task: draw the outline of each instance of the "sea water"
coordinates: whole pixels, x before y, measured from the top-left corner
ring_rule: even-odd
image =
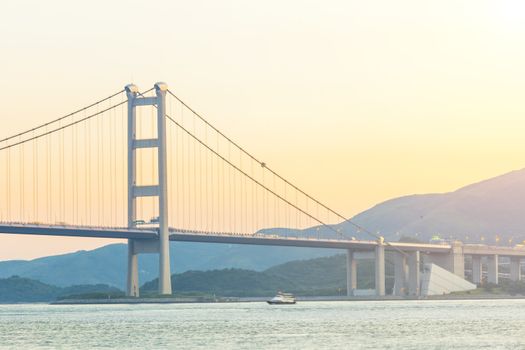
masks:
[[[100,348],[131,349],[384,349],[525,349],[525,300],[520,300],[450,301],[374,301],[300,302],[295,305],[268,305],[262,302],[241,303],[108,305],[60,305],[32,304],[0,305],[0,349],[88,349]]]

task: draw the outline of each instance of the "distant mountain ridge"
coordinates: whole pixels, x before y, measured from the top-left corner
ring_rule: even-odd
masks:
[[[496,244],[499,236],[499,244],[514,244],[523,241],[525,237],[525,168],[463,187],[453,192],[445,193],[410,195],[385,201],[355,216],[351,220],[373,232],[378,232],[388,240],[397,241],[401,236],[416,237],[426,242],[434,235],[475,243],[482,242]],[[357,230],[350,223],[344,222],[334,226],[347,235],[365,239],[374,239],[371,236]],[[316,234],[315,229],[308,229],[309,233]],[[334,234],[329,231],[322,229],[324,234]]]
[[[123,244],[113,244],[89,251],[81,251],[60,255],[45,257],[27,261],[8,261],[0,262],[0,278],[6,278],[15,275],[41,281],[45,283],[62,287],[85,284],[107,284],[121,289],[125,289],[127,265],[127,246]],[[237,245],[202,243],[172,242],[170,246],[171,267],[173,273],[180,273],[190,270],[207,270],[229,268],[237,268],[261,271],[269,267],[293,260],[314,258],[336,254],[338,250],[284,247],[247,246]],[[158,277],[158,259],[156,254],[141,254],[139,258],[139,278],[140,284]]]

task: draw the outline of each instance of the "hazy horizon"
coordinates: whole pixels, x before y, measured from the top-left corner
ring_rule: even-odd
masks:
[[[162,2],[155,4],[135,2],[106,3],[98,0],[80,4],[59,1],[43,2],[33,1],[5,3],[0,14],[2,83],[0,89],[3,100],[1,139],[63,115],[118,90],[132,81],[145,90],[160,80],[232,138],[305,190],[350,217],[382,201],[409,194],[444,192],[525,167],[522,157],[525,141],[522,135],[524,107],[520,94],[525,86],[525,5],[519,1],[383,1],[302,1],[250,3],[240,1]],[[0,235],[0,260],[23,259],[98,247],[116,241],[84,238]]]

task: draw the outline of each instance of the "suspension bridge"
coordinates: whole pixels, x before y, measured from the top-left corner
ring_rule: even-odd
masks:
[[[407,288],[413,295],[418,293],[420,251],[460,276],[464,275],[463,254],[469,254],[467,246],[386,242],[378,235],[358,225],[291,182],[239,145],[184,102],[163,83],[157,83],[150,90],[142,91],[132,84],[92,104],[56,119],[0,140],[0,164],[4,165],[0,178],[0,233],[9,234],[46,235],[128,239],[127,296],[139,297],[138,254],[155,253],[159,254],[159,294],[171,294],[171,279],[169,241],[180,241],[332,248],[347,250],[347,289],[349,294],[356,289],[356,251],[375,251],[376,293],[385,295],[385,250],[395,254],[396,293],[401,294]],[[336,224],[347,221],[355,228],[350,232],[342,231]],[[525,256],[525,251],[508,248],[505,254],[511,256]],[[369,235],[369,240],[357,240],[353,235]],[[473,248],[471,255],[488,255],[486,251],[481,252]]]

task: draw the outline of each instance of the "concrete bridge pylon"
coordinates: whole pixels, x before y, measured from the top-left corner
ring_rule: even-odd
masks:
[[[158,227],[158,240],[128,240],[128,253],[127,296],[139,297],[138,266],[138,253],[159,253],[159,285],[158,294],[163,295],[172,294],[169,249],[168,198],[167,193],[167,161],[166,138],[166,95],[168,88],[165,83],[155,83],[155,97],[148,97],[140,96],[138,88],[132,84],[125,86],[128,102],[128,131],[127,135],[128,147],[128,228],[137,228],[137,198],[146,197],[156,197],[158,201],[158,217],[155,223]],[[143,148],[157,149],[157,185],[148,186],[137,184],[137,160],[136,151]],[[137,114],[135,108],[139,106],[155,106],[157,110],[156,126],[157,132],[156,137],[145,139],[137,139]]]

